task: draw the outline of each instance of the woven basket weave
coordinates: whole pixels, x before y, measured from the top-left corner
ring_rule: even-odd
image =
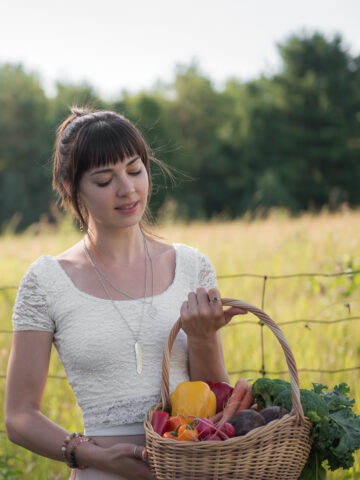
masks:
[[[297,370],[295,360],[283,332],[269,316],[259,309],[243,301],[231,299],[222,299],[223,306],[234,306],[246,309],[255,315],[271,329],[281,345],[287,362],[291,383],[293,407],[291,412],[280,419],[271,422],[265,426],[254,429],[244,436],[236,437],[224,441],[180,442],[170,439],[164,439],[154,431],[151,422],[153,411],[160,409],[170,412],[169,389],[169,379],[170,357],[173,344],[181,327],[180,318],[173,326],[163,353],[161,398],[158,404],[150,407],[145,418],[144,425],[146,436],[146,448],[148,452],[150,468],[157,480],[225,480],[229,479],[254,480],[295,480],[299,477],[308,457],[311,447],[310,435],[312,427],[310,420],[304,416],[301,404]]]

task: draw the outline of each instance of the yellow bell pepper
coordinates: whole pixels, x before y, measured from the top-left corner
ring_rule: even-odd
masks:
[[[216,396],[211,390],[207,383],[200,381],[185,381],[178,384],[174,392],[170,396],[170,401],[172,410],[171,415],[174,416],[179,415],[190,416],[194,416],[202,418],[209,418],[216,414]],[[191,421],[192,417],[188,420]]]

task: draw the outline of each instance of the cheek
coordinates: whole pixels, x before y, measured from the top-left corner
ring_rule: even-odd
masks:
[[[145,170],[145,175],[143,177],[143,188],[146,193],[146,196],[148,196],[149,190],[149,178],[146,169]]]

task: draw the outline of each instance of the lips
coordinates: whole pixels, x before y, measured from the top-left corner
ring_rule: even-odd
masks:
[[[130,203],[129,203],[116,207],[115,208],[115,209],[120,210],[128,210],[134,207],[138,204],[138,201]]]

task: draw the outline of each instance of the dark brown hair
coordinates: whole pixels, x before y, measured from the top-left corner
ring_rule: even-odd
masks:
[[[78,191],[80,180],[84,172],[90,169],[113,164],[135,155],[139,155],[147,171],[149,180],[149,200],[151,195],[152,187],[150,168],[150,161],[157,163],[163,171],[170,173],[167,167],[159,160],[152,156],[149,148],[138,129],[122,115],[111,111],[94,111],[88,108],[71,107],[71,113],[58,128],[56,137],[53,167],[53,188],[60,194],[61,205],[66,209],[71,209],[80,223],[84,225],[84,230],[87,231],[88,214],[84,207],[79,204]],[[144,216],[145,223],[149,223],[151,216],[147,205]],[[64,182],[69,185],[70,193],[65,189]]]

